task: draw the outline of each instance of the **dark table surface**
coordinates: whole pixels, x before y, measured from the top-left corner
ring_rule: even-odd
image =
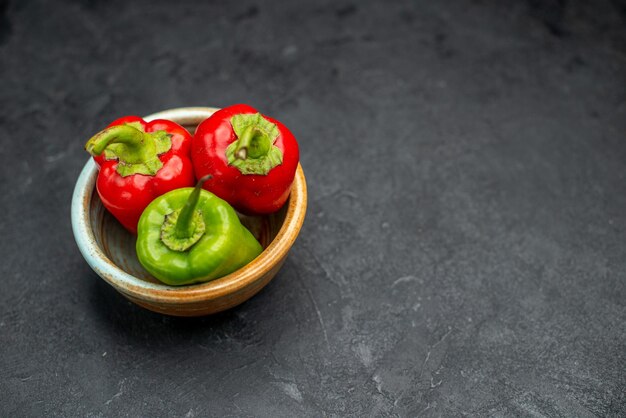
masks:
[[[623,2],[547,1],[355,2],[134,2],[94,1],[2,1],[0,21],[0,183],[2,187],[0,327],[0,416],[8,416],[498,416],[624,416],[626,412],[626,6]],[[128,302],[91,271],[75,245],[70,226],[70,193],[87,156],[82,147],[86,139],[116,117],[184,106],[222,106],[244,101],[283,121],[298,137],[310,195],[307,220],[286,264],[274,281],[250,301],[225,313],[198,319],[179,319],[151,313]]]

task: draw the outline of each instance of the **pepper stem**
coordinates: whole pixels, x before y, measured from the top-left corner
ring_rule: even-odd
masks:
[[[203,183],[212,177],[211,175],[207,175],[198,180],[194,189],[189,196],[177,219],[174,233],[177,238],[189,238],[194,234],[196,227],[193,221],[195,209],[199,200],[199,198]]]
[[[248,157],[256,159],[267,154],[271,147],[272,143],[266,134],[256,127],[252,125],[246,128],[238,139],[236,148],[234,152],[236,158],[242,160],[246,160]]]
[[[231,119],[231,124],[237,139],[228,145],[225,152],[225,156],[229,166],[236,168],[244,175],[267,175],[271,169],[282,163],[283,153],[274,143],[279,136],[280,132],[277,125],[269,121],[259,113],[253,114],[240,114],[234,115]]]
[[[93,136],[85,145],[85,149],[94,156],[104,155],[107,160],[115,159],[119,161],[116,169],[117,173],[124,177],[135,174],[140,174],[154,176],[163,165],[158,156],[171,149],[171,137],[166,131],[145,132],[129,124],[124,125],[117,125],[107,128]]]
[[[187,251],[203,237],[206,229],[206,226],[200,211],[196,209],[202,188],[202,184],[212,176],[208,175],[200,179],[186,201],[183,208],[174,210],[173,212],[165,216],[161,229],[160,239],[163,244],[171,250],[181,252]]]
[[[128,162],[139,154],[140,154],[140,146],[142,145],[144,133],[136,128],[129,125],[116,125],[103,130],[95,135],[86,143],[85,148],[89,153],[95,156],[101,155],[108,146],[116,143],[123,144],[134,152],[127,157]]]

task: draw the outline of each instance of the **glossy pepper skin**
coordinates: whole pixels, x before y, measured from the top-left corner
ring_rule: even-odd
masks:
[[[297,142],[292,133],[279,121],[260,114],[253,108],[244,104],[238,104],[221,109],[200,124],[194,136],[192,147],[192,157],[195,173],[198,178],[211,173],[213,177],[204,184],[204,188],[230,203],[238,211],[248,214],[266,214],[274,212],[281,208],[288,198],[299,160],[299,150]]]
[[[97,191],[106,209],[131,233],[136,234],[138,221],[143,211],[153,199],[171,190],[194,185],[195,179],[190,154],[192,137],[183,127],[174,122],[161,119],[147,122],[137,116],[127,116],[114,121],[104,130],[92,137],[87,143],[86,148],[93,156],[100,169],[96,183]]]
[[[138,259],[148,272],[161,281],[169,285],[183,285],[213,280],[226,275],[246,265],[261,253],[262,247],[254,237],[241,223],[234,209],[227,202],[201,188],[202,178],[194,188],[185,188],[171,191],[155,199],[144,211],[139,221],[136,247]]]

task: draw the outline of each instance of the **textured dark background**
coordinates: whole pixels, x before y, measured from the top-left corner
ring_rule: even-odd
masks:
[[[0,224],[0,416],[8,416],[464,416],[626,416],[626,4],[622,1],[518,1],[320,2],[24,1],[0,2],[0,175],[2,220]],[[74,245],[69,218],[72,187],[88,155],[82,149],[85,139],[116,117],[184,106],[222,106],[244,101],[285,122],[298,137],[310,195],[307,221],[282,271],[266,289],[244,305],[225,313],[201,319],[177,319],[154,314],[128,303],[91,271]]]

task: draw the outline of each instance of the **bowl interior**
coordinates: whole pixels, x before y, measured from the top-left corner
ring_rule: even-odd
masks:
[[[136,237],[127,231],[104,207],[95,189],[89,203],[89,222],[96,242],[109,260],[125,272],[142,281],[162,285],[162,283],[148,273],[139,262],[135,250]],[[289,201],[279,211],[269,215],[261,216],[248,216],[239,214],[240,219],[245,227],[256,237],[264,249],[272,242],[280,230],[285,220]],[[197,125],[207,116],[204,114],[198,117],[186,117],[178,120],[171,118],[185,127],[189,132],[193,134]],[[182,287],[187,288],[203,285],[201,284]]]

